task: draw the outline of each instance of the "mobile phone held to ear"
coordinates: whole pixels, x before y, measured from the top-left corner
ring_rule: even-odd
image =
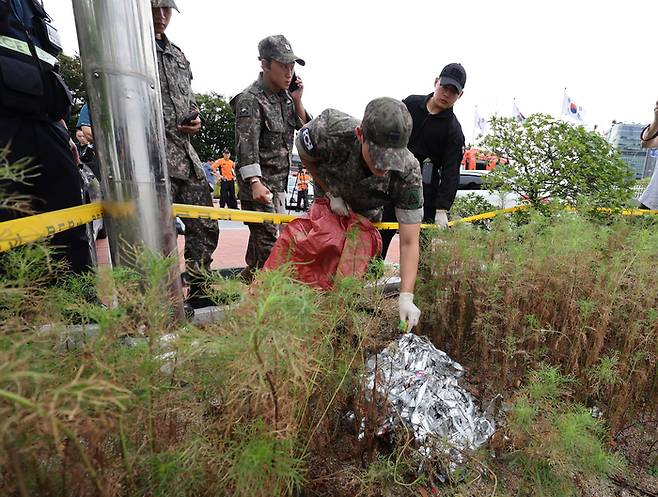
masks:
[[[296,91],[299,87],[297,83],[297,76],[293,71],[292,78],[292,79],[288,89],[288,91],[292,93],[292,92]]]
[[[199,115],[199,111],[192,111],[187,115],[180,121],[180,125],[184,126],[186,125],[190,125],[192,121],[196,119]]]

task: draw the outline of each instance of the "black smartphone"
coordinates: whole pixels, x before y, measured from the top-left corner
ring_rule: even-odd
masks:
[[[299,87],[297,83],[297,77],[295,73],[293,71],[292,78],[292,79],[288,89],[290,91],[288,92],[293,92],[297,90]]]
[[[199,116],[199,111],[192,111],[187,115],[180,121],[180,125],[188,125]]]

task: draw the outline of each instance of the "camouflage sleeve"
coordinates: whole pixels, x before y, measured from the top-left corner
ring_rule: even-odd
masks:
[[[311,114],[306,111],[306,120],[304,121],[298,116],[300,115],[295,114],[296,124],[295,128],[298,132],[305,124],[305,121],[308,125],[313,118]]]
[[[260,107],[256,98],[252,95],[248,93],[243,93],[236,98],[234,109],[236,120],[235,130],[237,163],[239,173],[244,180],[256,176],[262,176],[259,160],[259,142],[261,127],[261,116]]]
[[[391,195],[394,206],[397,219],[400,224],[417,224],[421,223],[423,216],[423,200],[422,183],[420,171],[420,167],[414,157],[415,166],[409,168],[403,173],[394,175],[391,182]]]

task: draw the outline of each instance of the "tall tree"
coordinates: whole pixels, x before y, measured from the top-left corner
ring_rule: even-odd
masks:
[[[196,94],[196,101],[200,111],[203,124],[201,131],[192,137],[192,143],[202,160],[215,160],[222,156],[222,151],[226,146],[234,156],[235,144],[235,118],[226,98],[213,92],[208,94]]]
[[[599,134],[543,114],[534,114],[521,122],[513,118],[493,117],[490,121],[490,134],[484,139],[484,145],[493,150],[501,157],[507,159],[507,164],[500,164],[487,178],[487,187],[516,193],[527,198],[533,206],[540,207],[545,198],[559,200],[574,205],[582,200],[595,207],[621,207],[632,197],[633,174],[614,148]]]
[[[73,106],[71,111],[71,115],[67,123],[70,131],[74,132],[80,110],[87,100],[87,91],[79,55],[69,56],[63,53],[58,56],[60,64],[60,71],[64,80],[71,91],[73,98]]]

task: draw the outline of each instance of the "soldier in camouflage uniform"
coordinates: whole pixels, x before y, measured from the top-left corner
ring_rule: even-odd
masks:
[[[172,198],[175,203],[209,206],[213,206],[212,199],[200,160],[190,141],[190,137],[201,129],[201,121],[198,115],[192,119],[184,120],[193,112],[198,110],[191,87],[192,74],[189,63],[182,51],[167,38],[164,33],[171,18],[173,8],[178,10],[174,0],[151,0],[156,43],[159,76],[162,96],[164,121],[165,125],[167,163],[171,184]],[[203,296],[202,278],[197,275],[202,270],[209,270],[213,253],[218,244],[219,230],[217,221],[199,219],[186,219],[185,224],[185,257],[190,286],[190,293],[187,303],[196,308],[214,304]]]
[[[231,100],[231,106],[236,116],[236,134],[237,176],[242,209],[263,212],[281,211],[281,201],[285,196],[293,146],[294,132],[311,119],[302,105],[303,82],[294,75],[294,64],[306,65],[304,61],[294,54],[288,41],[281,35],[273,35],[260,41],[258,47],[262,71],[256,81]],[[247,266],[241,275],[247,281],[251,281],[254,270],[262,267],[269,256],[277,236],[277,228],[270,224],[247,223],[251,232],[245,258]],[[297,87],[292,92],[288,91],[294,76]]]
[[[421,311],[413,304],[413,293],[419,257],[419,234],[423,211],[422,181],[419,163],[406,147],[412,128],[412,118],[403,103],[391,98],[384,97],[371,101],[366,108],[363,121],[333,109],[328,109],[301,129],[296,142],[302,163],[310,172],[314,180],[315,195],[329,198],[332,211],[339,215],[348,216],[350,209],[374,221],[380,221],[385,204],[392,203],[400,226],[400,261],[401,289],[399,301],[400,319],[407,322],[409,331],[418,321]]]

